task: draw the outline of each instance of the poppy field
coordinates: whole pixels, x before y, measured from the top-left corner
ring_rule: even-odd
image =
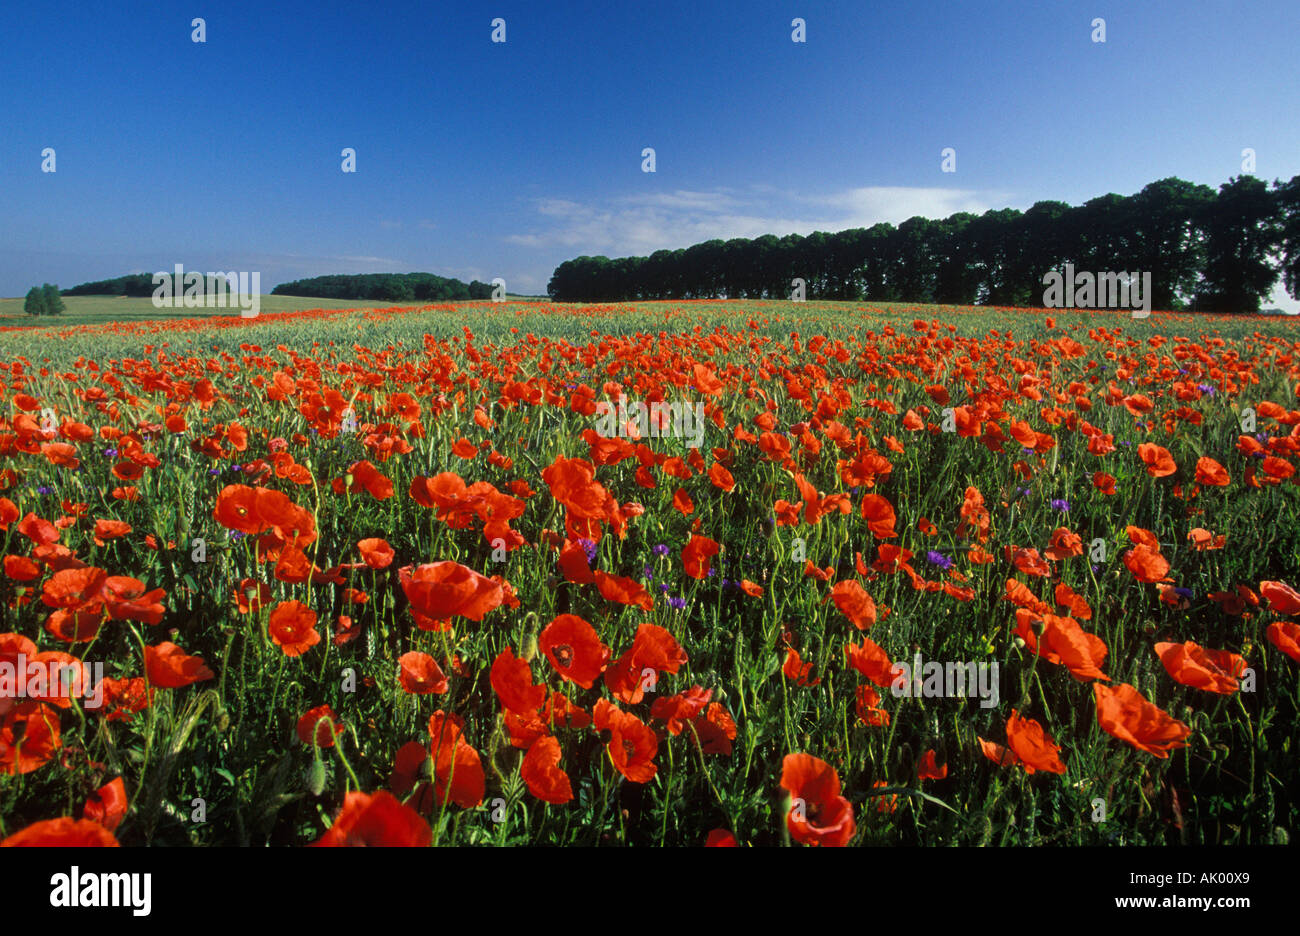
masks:
[[[729,846],[1286,844],[1300,823],[1300,325],[1288,319],[970,307],[711,300],[588,306],[517,302],[300,312],[0,330],[0,844]]]

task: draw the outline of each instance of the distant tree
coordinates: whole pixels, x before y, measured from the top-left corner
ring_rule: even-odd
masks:
[[[1282,227],[1282,273],[1285,285],[1290,296],[1294,299],[1300,300],[1300,175],[1296,175],[1287,183],[1274,182],[1274,193],[1278,201]]]
[[[48,314],[48,308],[46,302],[45,294],[42,288],[34,286],[29,291],[26,296],[24,306],[24,310],[28,315],[39,316]]]
[[[1263,180],[1245,175],[1231,179],[1222,185],[1218,194],[1202,213],[1200,224],[1206,238],[1206,259],[1200,288],[1196,298],[1196,310],[1236,313],[1258,313],[1261,304],[1270,294],[1279,274],[1271,259],[1282,243],[1281,210],[1278,201]]]
[[[46,308],[46,314],[55,315],[61,314],[67,310],[57,286],[52,284],[46,283],[41,288],[44,297]]]

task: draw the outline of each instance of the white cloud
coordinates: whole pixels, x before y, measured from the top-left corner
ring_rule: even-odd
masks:
[[[675,249],[711,239],[750,238],[765,234],[786,235],[867,227],[880,222],[899,223],[915,215],[938,219],[962,211],[978,213],[1006,204],[1006,193],[953,189],[897,187],[861,187],[828,194],[805,195],[767,188],[744,193],[728,189],[640,194],[584,203],[558,198],[543,198],[533,202],[538,214],[549,221],[532,232],[507,236],[507,242],[530,248],[559,248],[612,255],[645,254],[661,249]]]

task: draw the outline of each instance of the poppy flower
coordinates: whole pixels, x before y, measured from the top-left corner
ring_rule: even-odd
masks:
[[[870,681],[883,688],[889,688],[893,685],[895,677],[892,671],[894,665],[889,659],[884,650],[868,638],[864,638],[861,645],[848,644],[845,649],[850,665]]]
[[[330,705],[326,704],[308,710],[301,716],[296,725],[296,734],[302,744],[311,745],[314,737],[316,746],[326,748],[334,746],[336,736],[341,735],[346,727],[336,720],[336,716]]]
[[[101,594],[110,618],[114,620],[132,620],[151,625],[161,624],[165,609],[159,600],[167,594],[163,588],[147,590],[147,586],[139,580],[126,576],[109,576],[105,579]]]
[[[918,780],[938,780],[945,779],[948,775],[948,766],[945,762],[941,767],[937,762],[937,753],[932,749],[926,751],[919,761],[917,767],[917,774]]]
[[[1150,443],[1143,443],[1138,446],[1139,457],[1146,466],[1147,473],[1154,477],[1163,477],[1171,475],[1177,471],[1177,467],[1173,460],[1170,452],[1161,446]]]
[[[855,711],[860,721],[871,727],[884,727],[889,725],[890,721],[889,713],[880,707],[881,696],[871,685],[863,683],[857,686],[855,696]]]
[[[0,774],[14,776],[29,773],[38,769],[50,761],[61,744],[60,722],[57,710],[39,701],[20,702],[9,710],[0,722]]]
[[[846,580],[837,583],[831,590],[829,596],[837,607],[854,625],[858,630],[865,631],[877,622],[877,610],[874,600],[859,583],[853,580]]]
[[[182,688],[196,682],[213,679],[214,675],[200,657],[187,655],[172,642],[163,642],[155,646],[146,646],[145,651],[145,669],[148,682],[154,688]]]
[[[706,708],[687,723],[690,735],[698,745],[701,752],[707,755],[730,755],[732,751],[732,743],[737,735],[736,724],[729,711],[720,703],[712,702]]]
[[[1093,476],[1093,483],[1100,493],[1106,496],[1113,496],[1116,492],[1115,485],[1117,480],[1110,474],[1103,472],[1096,472]]]
[[[434,792],[437,803],[453,802],[465,809],[472,809],[482,802],[485,791],[485,775],[478,751],[464,739],[462,719],[439,710],[430,717],[429,730],[434,771]]]
[[[695,579],[703,579],[708,576],[711,557],[718,554],[721,548],[717,542],[709,538],[692,534],[689,541],[682,551],[683,573]]]
[[[569,802],[574,798],[569,777],[559,766],[561,751],[559,742],[554,736],[546,735],[537,739],[527,750],[520,767],[520,775],[532,795],[545,802],[558,805]]]
[[[83,807],[83,818],[97,822],[103,826],[110,832],[114,832],[126,815],[129,805],[123,778],[119,776],[90,795]]]
[[[256,512],[257,500],[257,492],[250,486],[235,484],[226,486],[219,492],[214,509],[213,516],[221,525],[229,529],[251,535],[262,532],[265,525]]]
[[[1230,482],[1229,475],[1221,464],[1211,458],[1203,456],[1198,459],[1196,466],[1195,480],[1200,484],[1208,486],[1227,486]]]
[[[1167,575],[1171,565],[1158,551],[1144,544],[1141,544],[1122,554],[1122,562],[1139,581],[1147,583],[1165,582],[1172,581]]]
[[[439,620],[458,615],[476,622],[481,621],[486,614],[501,605],[504,599],[504,592],[501,585],[467,567],[451,561],[443,561],[418,566],[412,570],[408,567],[399,571],[399,578],[403,589],[414,610],[428,618]]]
[[[834,768],[814,756],[803,753],[785,755],[780,784],[790,794],[792,806],[785,820],[790,836],[802,844],[843,848],[857,832],[852,805],[841,794],[840,778]]]
[[[289,657],[300,656],[321,641],[320,634],[316,629],[317,613],[297,600],[280,601],[272,611],[267,624],[268,632],[273,642]]]
[[[326,833],[314,843],[314,847],[426,847],[432,842],[432,832],[427,822],[412,808],[403,804],[388,792],[382,790],[372,794],[351,791],[345,795],[343,807]]]
[[[537,645],[561,676],[585,688],[589,689],[604,670],[612,652],[600,640],[593,627],[581,617],[571,614],[560,614],[541,632]]]
[[[798,652],[792,647],[787,649],[787,655],[782,670],[784,676],[800,686],[814,686],[820,683],[820,678],[810,679],[813,662],[803,662]]]
[[[734,490],[736,482],[731,472],[720,463],[715,462],[709,469],[708,474],[711,482],[714,486],[723,491],[729,493]]]
[[[94,524],[94,538],[97,546],[103,546],[107,541],[119,538],[131,532],[132,528],[129,524],[116,520],[98,519]]]
[[[650,611],[653,607],[653,598],[641,584],[630,578],[610,575],[597,569],[593,574],[594,581],[602,596],[609,600]]]
[[[675,674],[688,660],[687,655],[669,631],[655,624],[644,622],[638,627],[632,646],[619,658],[607,666],[604,677],[606,685],[617,699],[632,705],[641,701],[648,685],[653,685],[662,673]]]
[[[1140,750],[1146,751],[1160,758],[1167,758],[1170,751],[1187,746],[1186,738],[1191,734],[1191,728],[1146,700],[1133,686],[1124,683],[1111,687],[1095,682],[1093,686],[1099,726],[1110,734]]]
[[[665,722],[669,734],[675,736],[681,733],[685,723],[692,719],[706,707],[712,695],[712,690],[706,690],[698,685],[672,696],[662,696],[656,699],[651,707],[651,717]]]
[[[1059,561],[1075,556],[1081,555],[1084,551],[1081,537],[1064,527],[1057,527],[1050,539],[1049,548],[1044,552],[1047,558]]]
[[[490,670],[490,684],[500,699],[505,709],[520,714],[536,712],[546,700],[547,692],[545,685],[533,685],[531,670],[527,661],[515,657],[511,648],[507,646],[495,658]]]
[[[1008,745],[1024,765],[1027,772],[1032,773],[1036,770],[1052,773],[1063,774],[1066,770],[1065,764],[1060,760],[1058,747],[1037,721],[1020,717],[1018,711],[1014,710],[1006,722]]]
[[[395,551],[383,538],[367,538],[358,542],[358,549],[366,565],[371,569],[380,570],[388,567],[395,558]]]
[[[659,742],[655,732],[634,715],[623,711],[605,699],[599,699],[593,710],[593,724],[598,731],[610,731],[610,739],[607,745],[607,751],[614,766],[628,781],[647,784],[655,775],[658,768],[653,759],[657,752]]]
[[[740,847],[733,833],[728,830],[722,829],[713,829],[706,835],[705,847]]]
[[[1300,663],[1300,624],[1287,621],[1278,621],[1270,624],[1266,630],[1266,638],[1282,652],[1294,660]]]
[[[239,613],[244,614],[253,613],[260,610],[272,599],[272,592],[268,583],[258,582],[246,577],[233,592]]]
[[[3,561],[4,574],[12,580],[20,582],[28,582],[37,579],[41,573],[40,567],[26,556],[14,555],[5,555]]]
[[[1206,650],[1190,640],[1182,644],[1169,642],[1157,643],[1154,649],[1169,675],[1178,683],[1218,694],[1231,694],[1239,689],[1238,678],[1247,665],[1241,656],[1222,650]]]
[[[55,819],[38,821],[14,833],[0,842],[0,847],[120,847],[118,841],[110,830],[98,822],[88,819],[74,819],[69,816]]]
[[[1300,614],[1300,593],[1285,583],[1278,581],[1261,581],[1260,586],[1260,593],[1262,597],[1268,600],[1270,609],[1277,613],[1289,615]]]
[[[445,693],[448,688],[448,680],[434,658],[422,652],[412,651],[399,656],[399,682],[406,692],[418,695]]]

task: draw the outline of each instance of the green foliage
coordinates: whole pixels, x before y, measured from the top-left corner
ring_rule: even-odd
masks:
[[[29,291],[25,299],[24,306],[24,312],[29,315],[38,316],[49,314],[46,296],[42,288],[33,286]]]
[[[46,314],[55,315],[63,314],[66,308],[57,286],[52,284],[46,283],[41,288],[45,303]]]

